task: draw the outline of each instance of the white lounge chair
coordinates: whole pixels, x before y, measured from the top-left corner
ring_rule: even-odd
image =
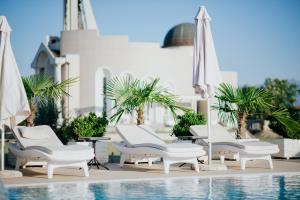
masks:
[[[212,140],[212,148],[213,154],[218,154],[222,163],[224,163],[225,157],[229,155],[233,155],[236,160],[240,161],[241,167],[244,170],[246,166],[246,162],[249,160],[254,160],[258,159],[267,160],[271,169],[273,168],[273,162],[272,164],[271,154],[276,154],[274,153],[280,152],[278,146],[267,142],[262,142],[257,139],[236,139],[227,131],[225,127],[219,124],[212,124],[212,135],[211,133]],[[207,136],[207,125],[196,125],[190,127],[190,132],[195,136],[200,137]],[[207,144],[207,139],[202,139],[200,144]]]
[[[53,178],[53,173],[55,168],[73,166],[82,168],[86,177],[89,176],[87,164],[87,160],[93,159],[94,154],[92,148],[86,146],[80,145],[63,145],[51,128],[48,126],[42,125],[44,126],[26,127],[18,126],[14,128],[13,133],[18,142],[18,147],[14,146],[10,146],[9,149],[16,157],[16,169],[18,169],[29,161],[46,161],[48,169],[48,178]]]
[[[120,125],[116,127],[116,129],[118,134],[120,135],[124,142],[119,144],[114,143],[114,145],[121,153],[120,166],[122,167],[126,159],[132,155],[144,157],[163,157],[164,171],[166,174],[169,173],[169,169],[171,164],[178,163],[189,163],[193,164],[196,172],[199,172],[199,166],[197,158],[205,155],[206,153],[201,146],[189,143],[177,143],[167,144],[161,139],[157,136],[153,130],[148,127],[144,126],[128,125]]]

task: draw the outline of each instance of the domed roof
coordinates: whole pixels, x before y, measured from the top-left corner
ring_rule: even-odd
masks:
[[[166,35],[164,40],[163,47],[164,48],[168,47],[181,46],[191,46],[193,45],[194,37],[194,24],[192,23],[181,23],[171,28]]]

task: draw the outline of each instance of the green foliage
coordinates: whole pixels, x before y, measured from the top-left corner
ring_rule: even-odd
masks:
[[[289,117],[285,117],[269,118],[270,122],[269,127],[274,131],[285,138],[298,139],[300,139],[300,115],[299,111],[296,110],[291,108],[290,110],[286,110],[285,108],[286,115]],[[286,124],[288,125],[283,125]]]
[[[228,123],[228,122],[237,127],[238,123],[240,123],[241,118],[239,118],[240,114],[243,114],[247,116],[256,114],[260,115],[264,115],[266,119],[277,120],[276,125],[282,125],[286,131],[295,137],[295,133],[298,133],[300,130],[300,124],[291,118],[290,114],[286,108],[276,108],[272,103],[274,98],[263,88],[248,87],[240,88],[234,88],[228,84],[221,84],[218,91],[216,97],[218,101],[218,104],[213,106],[213,108],[219,111],[219,117],[222,122]],[[262,113],[256,113],[260,111]]]
[[[69,86],[77,81],[77,79],[75,78],[65,80],[60,83],[55,83],[51,77],[46,75],[39,74],[35,74],[27,77],[22,77],[23,84],[27,95],[28,100],[30,105],[47,103],[48,100],[55,100],[61,98],[62,95],[69,95],[65,90],[66,87]]]
[[[80,116],[76,118],[68,125],[62,129],[63,134],[64,134],[67,139],[73,139],[77,140],[80,137],[100,137],[104,135],[108,121],[105,116],[101,117],[97,117],[95,113],[89,113],[89,115],[87,116]]]
[[[39,104],[38,107],[36,116],[35,121],[35,125],[49,125],[52,129],[56,129],[57,125],[57,121],[59,112],[58,111],[56,107],[55,102],[52,100],[48,100],[47,102],[43,104]]]
[[[244,114],[247,116],[251,114],[255,114],[258,110],[258,109],[263,110],[268,110],[273,106],[269,103],[272,98],[269,93],[268,93],[263,89],[252,87],[235,88],[228,84],[222,83],[217,92],[216,97],[218,101],[217,105],[212,106],[214,109],[219,111],[219,117],[221,121],[225,123],[229,123],[235,127],[237,127],[239,118],[239,114]]]
[[[298,89],[297,91],[297,86],[295,83],[291,83],[287,80],[273,79],[267,78],[265,81],[264,85],[264,89],[268,92],[274,97],[271,102],[272,105],[276,108],[288,108],[286,109],[293,107],[297,99],[297,95]]]
[[[107,82],[106,93],[108,98],[115,102],[115,106],[112,108],[117,111],[112,115],[111,120],[118,122],[124,113],[131,113],[138,109],[143,110],[145,106],[151,104],[156,103],[160,105],[170,109],[174,117],[176,117],[176,110],[179,109],[186,111],[187,109],[177,105],[176,102],[176,96],[172,94],[165,88],[159,86],[159,79],[155,79],[149,82],[133,79],[127,75],[123,77],[116,77],[112,79]]]
[[[39,106],[43,105],[47,106],[47,102],[56,100],[60,99],[63,95],[69,96],[70,95],[66,92],[66,88],[78,80],[76,78],[70,79],[65,80],[60,83],[55,83],[51,77],[46,75],[39,74],[35,74],[27,77],[22,77],[22,81],[25,89],[31,112],[30,116],[26,119],[27,123],[27,126],[34,126],[35,116],[38,104]]]
[[[175,135],[176,137],[183,136],[192,136],[192,135],[189,130],[191,125],[199,125],[206,124],[206,121],[204,116],[202,113],[198,113],[190,111],[188,113],[187,111],[184,115],[178,116],[177,117],[178,121],[173,128],[172,133],[172,135]]]
[[[296,101],[297,97],[298,89],[296,84],[291,83],[287,80],[273,79],[267,78],[264,84],[265,90],[269,92],[274,97],[271,102],[274,106],[274,110],[286,110],[286,115],[290,116],[286,119],[282,119],[281,117],[277,118],[273,117],[269,118],[270,122],[269,127],[274,131],[285,138],[300,139],[300,115],[298,111],[294,109],[294,105]],[[287,126],[282,124],[290,124]]]

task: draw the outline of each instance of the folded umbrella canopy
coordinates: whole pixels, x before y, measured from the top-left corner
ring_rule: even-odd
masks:
[[[215,87],[217,87],[221,81],[221,76],[220,72],[212,35],[211,31],[210,24],[211,19],[207,12],[205,7],[201,6],[195,18],[195,26],[196,30],[194,40],[193,80],[193,85],[196,93],[201,94],[201,96],[207,100],[207,116],[208,138],[208,142],[209,150],[208,154],[209,160],[209,164],[211,164],[212,151],[211,150],[211,130],[210,107],[210,100],[213,96]]]
[[[1,171],[5,170],[4,169],[4,151],[5,135],[3,126],[6,124],[12,126],[16,125],[27,118],[30,114],[30,110],[26,94],[21,78],[16,62],[11,46],[10,41],[10,35],[11,29],[9,26],[5,16],[0,16],[0,116],[1,138]]]

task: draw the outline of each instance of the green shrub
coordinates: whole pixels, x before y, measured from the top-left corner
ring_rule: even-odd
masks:
[[[105,114],[103,117],[97,117],[95,113],[89,113],[89,115],[87,116],[80,116],[76,118],[68,125],[62,128],[63,135],[69,140],[72,139],[78,140],[79,137],[101,137],[104,135],[108,121]]]
[[[173,128],[172,133],[172,135],[175,135],[176,137],[185,136],[192,136],[192,135],[189,130],[191,125],[199,125],[206,124],[206,121],[204,116],[202,113],[198,113],[189,111],[184,114],[185,115],[177,116],[178,121]]]

